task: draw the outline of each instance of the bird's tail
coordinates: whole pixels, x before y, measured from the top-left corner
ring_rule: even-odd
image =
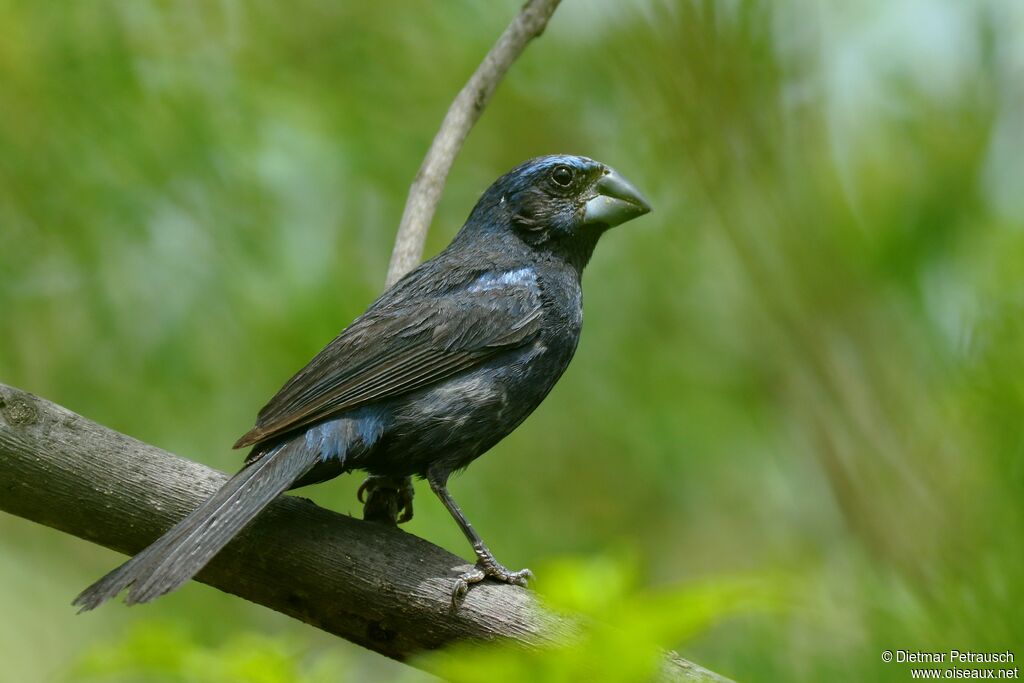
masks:
[[[237,473],[203,504],[148,547],[83,591],[73,602],[82,611],[91,610],[129,587],[125,603],[131,604],[148,602],[181,586],[196,574],[237,534],[260,512],[315,464],[318,457],[317,449],[307,448],[303,438],[297,438],[279,445]]]

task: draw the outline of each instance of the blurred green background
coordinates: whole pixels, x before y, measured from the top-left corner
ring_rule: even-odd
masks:
[[[645,663],[630,659],[656,641],[738,681],[909,680],[907,665],[882,663],[881,650],[1024,650],[1024,147],[1024,3],[1014,0],[564,1],[546,32],[512,69],[455,164],[427,246],[428,256],[447,244],[487,184],[526,157],[553,152],[583,153],[613,165],[648,194],[656,212],[605,236],[585,277],[587,325],[574,365],[535,416],[453,483],[453,494],[506,565],[533,567],[553,604],[599,613],[632,635],[594,634],[587,659],[605,655],[602,679],[637,680]],[[518,7],[518,2],[157,1],[53,2],[2,0],[0,54],[0,380],[47,397],[108,426],[227,471],[241,462],[229,447],[270,395],[379,293],[406,190],[451,99]],[[114,605],[79,618],[68,604],[79,590],[123,559],[114,553],[13,517],[0,518],[0,681],[420,681],[425,675],[197,583],[152,605],[130,610]],[[524,661],[500,651],[442,656],[434,670],[468,681],[459,662],[487,667],[491,680],[574,680],[579,650]],[[420,484],[415,517],[405,529],[470,557],[457,526]],[[357,474],[303,492],[331,509],[358,514]]]

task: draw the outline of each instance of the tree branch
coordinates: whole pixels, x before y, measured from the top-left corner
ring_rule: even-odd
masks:
[[[491,49],[452,103],[411,185],[391,256],[385,287],[390,287],[416,266],[421,260],[427,233],[441,196],[449,172],[467,136],[487,105],[503,77],[531,40],[541,35],[561,0],[528,0]],[[403,486],[403,478],[378,478],[377,485],[367,489],[363,515],[364,519],[396,524],[401,505],[399,493]]]
[[[394,659],[404,660],[414,654],[465,640],[509,639],[530,648],[571,638],[577,627],[569,620],[543,610],[526,589],[487,582],[473,588],[456,610],[450,602],[453,578],[468,568],[465,561],[430,543],[391,526],[365,522],[325,510],[304,499],[286,495],[275,502],[233,541],[198,575],[197,580],[275,610]],[[130,555],[147,546],[219,488],[227,478],[224,474],[101,426],[62,407],[10,386],[0,384],[0,509]],[[667,680],[725,681],[715,674],[671,654],[663,665]]]
[[[442,193],[448,173],[469,132],[480,116],[503,77],[531,40],[541,35],[561,0],[528,0],[488,53],[452,103],[410,188],[390,262],[386,283],[388,288],[416,266],[422,257],[426,235]]]

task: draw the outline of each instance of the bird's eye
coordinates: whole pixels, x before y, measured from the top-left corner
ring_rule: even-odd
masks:
[[[570,167],[563,165],[559,165],[552,171],[552,178],[554,182],[561,186],[566,187],[570,185],[573,179],[574,174]]]

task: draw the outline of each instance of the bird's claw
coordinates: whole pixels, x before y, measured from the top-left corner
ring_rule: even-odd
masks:
[[[362,482],[357,491],[357,498],[359,502],[365,504],[379,491],[393,492],[397,500],[397,517],[395,521],[400,524],[410,521],[413,516],[413,500],[415,491],[410,477],[391,477],[371,475]]]
[[[459,576],[456,580],[452,596],[452,603],[455,608],[468,592],[470,586],[480,582],[489,577],[501,582],[524,587],[534,578],[532,571],[528,569],[513,571],[506,568],[492,558],[480,559],[473,568]]]

